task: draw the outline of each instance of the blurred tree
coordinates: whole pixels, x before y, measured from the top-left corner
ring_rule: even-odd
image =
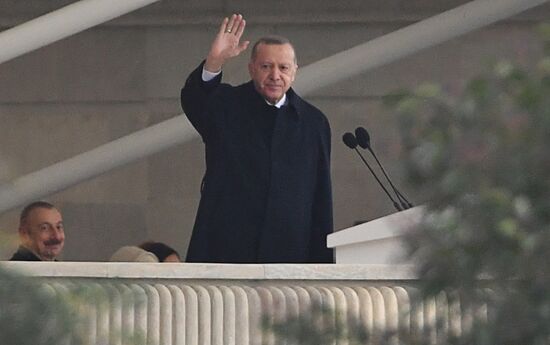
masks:
[[[406,171],[410,183],[416,187],[429,186],[426,206],[427,214],[422,225],[408,236],[410,253],[418,260],[423,298],[436,295],[443,291],[456,291],[461,304],[466,307],[486,304],[489,311],[488,316],[476,317],[472,327],[450,343],[489,345],[549,344],[550,337],[550,151],[550,26],[542,26],[545,55],[536,68],[526,71],[508,62],[499,62],[486,74],[470,81],[461,96],[455,99],[446,94],[436,85],[424,85],[412,92],[400,92],[387,97],[385,101],[402,115],[401,130],[404,146]]]
[[[110,328],[101,333],[87,327],[97,321],[98,313],[108,313],[113,299],[119,299],[116,295],[108,296],[103,289],[92,283],[84,281],[72,281],[60,290],[53,287],[54,283],[42,278],[30,278],[19,275],[0,267],[0,344],[19,345],[71,345],[90,344],[90,331],[94,332],[92,340],[94,345],[120,344],[125,345],[137,345],[146,344],[146,339],[142,331],[136,328],[129,333],[118,329]],[[145,299],[127,297],[118,300],[124,304],[145,303]]]
[[[425,216],[422,223],[407,236],[409,253],[418,263],[420,290],[412,304],[444,295],[450,305],[457,305],[461,314],[472,318],[467,322],[462,322],[460,332],[450,332],[448,316],[437,321],[433,329],[415,333],[398,330],[399,334],[370,334],[355,323],[342,324],[337,311],[313,308],[311,314],[269,326],[278,338],[301,344],[331,344],[343,339],[350,344],[382,344],[391,343],[411,344],[539,345],[550,343],[550,24],[541,27],[545,53],[537,66],[527,71],[507,62],[498,62],[483,75],[469,81],[460,97],[451,97],[435,84],[422,85],[413,91],[400,91],[385,97],[386,104],[400,114],[406,176],[410,185],[426,191]],[[334,321],[327,324],[319,321],[327,318]]]
[[[16,345],[49,345],[66,344],[77,345],[81,343],[73,331],[76,325],[75,311],[66,300],[58,295],[52,290],[44,286],[0,269],[0,343]]]

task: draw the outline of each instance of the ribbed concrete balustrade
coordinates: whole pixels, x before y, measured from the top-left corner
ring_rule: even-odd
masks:
[[[345,325],[357,320],[368,330],[403,330],[407,332],[424,332],[439,319],[445,321],[448,332],[460,333],[468,324],[468,318],[457,303],[449,303],[446,295],[420,303],[411,303],[417,281],[411,266],[359,265],[239,265],[183,264],[107,263],[39,263],[7,262],[1,264],[3,268],[20,272],[40,281],[43,286],[56,294],[68,296],[85,286],[86,305],[81,307],[85,317],[81,325],[87,344],[122,344],[120,336],[140,335],[143,343],[150,345],[163,344],[222,344],[226,345],[263,344],[279,344],[276,339],[261,328],[262,317],[276,323],[288,317],[308,314],[312,305],[321,305],[335,311],[329,317],[339,317]],[[434,333],[434,340],[441,335]]]

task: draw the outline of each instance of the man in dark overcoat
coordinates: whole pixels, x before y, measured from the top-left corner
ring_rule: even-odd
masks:
[[[224,19],[205,60],[190,74],[181,93],[182,108],[190,121],[202,137],[206,152],[206,170],[201,188],[201,198],[186,261],[191,262],[248,263],[333,263],[333,252],[326,247],[326,236],[333,231],[330,168],[331,137],[329,123],[322,112],[298,96],[291,87],[298,67],[294,48],[287,39],[276,36],[263,37],[254,45],[248,67],[252,81],[235,87],[221,82],[223,65],[230,59],[239,55],[247,48],[249,41],[240,41],[246,24],[241,15],[235,15]]]
[[[26,206],[21,212],[18,231],[20,240],[20,246],[10,259],[10,261],[56,261],[61,254],[64,246],[65,235],[62,216],[59,210],[53,204],[43,201],[36,201]]]

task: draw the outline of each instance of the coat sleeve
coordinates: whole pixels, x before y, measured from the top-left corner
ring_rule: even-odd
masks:
[[[192,124],[205,141],[212,127],[214,119],[212,118],[213,114],[207,110],[210,103],[210,99],[221,83],[222,74],[221,73],[212,80],[207,82],[202,80],[203,61],[189,76],[186,81],[184,86],[181,91],[181,103],[183,111]]]
[[[312,263],[333,263],[334,259],[333,250],[326,247],[326,236],[333,232],[332,192],[331,189],[330,163],[331,145],[331,135],[329,123],[323,115],[319,153],[319,159],[315,194],[313,202],[310,256],[309,261]]]

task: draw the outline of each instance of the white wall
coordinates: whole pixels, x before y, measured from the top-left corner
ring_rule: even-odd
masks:
[[[269,33],[283,34],[293,40],[298,52],[299,64],[303,66],[337,52],[466,2],[457,0],[393,1],[282,1],[226,0],[190,1],[166,0],[0,65],[0,182],[26,174],[181,113],[179,105],[179,90],[186,76],[205,55],[221,17],[236,11],[243,13],[248,21],[246,37],[252,40]],[[395,180],[417,204],[423,200],[402,179],[399,163],[399,147],[395,116],[381,107],[380,96],[396,88],[411,87],[423,81],[439,81],[452,91],[457,91],[467,78],[484,69],[492,58],[508,57],[526,64],[535,60],[541,52],[532,25],[550,15],[550,6],[546,5],[525,14],[414,55],[400,61],[315,92],[308,99],[322,109],[330,120],[333,132],[333,180],[336,230],[350,226],[354,221],[372,219],[392,212],[392,207],[353,153],[341,144],[341,134],[361,125],[370,129],[375,149]],[[63,210],[67,229],[66,260],[106,260],[117,247],[152,239],[172,244],[184,255],[194,220],[204,163],[202,143],[196,139],[48,197]],[[4,0],[0,3],[0,29],[5,29],[74,1]],[[246,55],[226,65],[226,81],[237,83],[247,81]],[[11,234],[16,232],[18,209],[0,215],[0,231]],[[6,257],[16,244],[11,243],[1,257]]]

